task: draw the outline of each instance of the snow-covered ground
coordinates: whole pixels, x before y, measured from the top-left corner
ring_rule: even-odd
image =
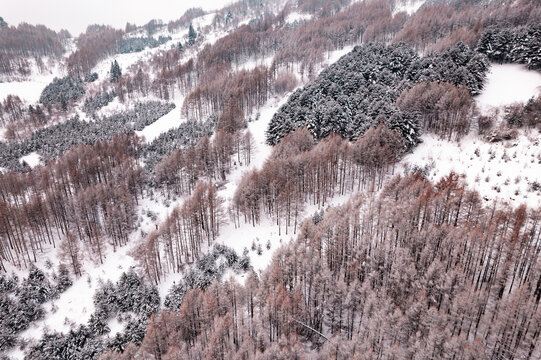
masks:
[[[396,6],[394,10],[394,14],[404,11],[410,15],[414,13],[424,4],[426,0],[402,0],[402,3],[400,3]]]
[[[171,129],[178,127],[185,119],[181,119],[181,107],[182,103],[175,102],[177,107],[153,123],[147,126],[141,131],[136,131],[137,135],[144,138],[147,143],[151,142],[155,139],[161,134]]]
[[[285,21],[287,24],[291,24],[298,23],[312,19],[312,15],[310,14],[296,12],[292,12],[286,17]]]
[[[423,141],[411,155],[406,156],[403,162],[411,167],[415,166],[426,169],[430,180],[436,182],[453,171],[462,176],[469,188],[478,191],[486,201],[496,200],[514,206],[525,204],[532,208],[537,208],[541,203],[541,191],[533,190],[535,181],[541,185],[541,153],[539,145],[541,138],[538,132],[527,134],[523,132],[516,140],[494,143],[489,143],[474,135],[469,135],[458,143],[440,139],[433,135],[423,135]]]
[[[28,78],[21,80],[0,82],[0,101],[2,101],[9,95],[15,95],[29,104],[37,103],[43,89],[56,77],[62,77],[62,71],[58,62],[51,67],[47,66],[48,70],[40,75],[34,60],[31,60],[31,67],[32,75]]]
[[[9,82],[0,82],[0,100],[4,99],[9,95],[15,95],[25,101],[29,103],[34,103],[38,101],[42,91],[45,87],[48,84],[54,79],[55,75],[49,73],[49,75],[33,77],[32,80],[25,81]]]
[[[541,184],[541,150],[540,146],[541,136],[537,130],[519,130],[517,139],[493,143],[489,143],[473,132],[458,142],[444,140],[430,134],[422,136],[423,142],[410,154],[403,159],[402,164],[407,168],[417,167],[426,169],[430,180],[437,181],[452,171],[462,176],[469,188],[477,190],[486,201],[496,200],[507,203],[512,206],[518,206],[523,203],[535,209],[541,204],[541,192],[536,189],[536,183]],[[503,65],[492,65],[483,93],[475,99],[482,113],[501,112],[502,107],[518,102],[525,102],[541,93],[541,74],[529,70],[523,65],[507,64]]]
[[[29,166],[32,168],[40,164],[41,160],[41,156],[37,153],[35,152],[33,152],[20,158],[20,162],[22,163],[24,162]]]
[[[541,73],[532,70],[528,70],[524,65],[516,64],[492,64],[484,90],[476,99],[478,107],[483,113],[488,113],[495,108],[513,104],[519,102],[525,103],[532,97],[541,94]]]

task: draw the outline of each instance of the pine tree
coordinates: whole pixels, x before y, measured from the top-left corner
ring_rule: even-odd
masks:
[[[184,50],[184,48],[181,42],[179,42],[177,46],[177,50],[180,52],[183,52]]]
[[[118,81],[122,75],[120,67],[116,59],[111,65],[110,76],[110,81],[111,83],[115,83],[118,82]]]
[[[191,23],[189,27],[188,38],[188,43],[190,46],[194,44],[197,37],[197,34],[195,30],[194,29],[192,24]]]
[[[0,17],[0,28],[6,27],[8,26],[7,22],[2,18],[4,17]]]

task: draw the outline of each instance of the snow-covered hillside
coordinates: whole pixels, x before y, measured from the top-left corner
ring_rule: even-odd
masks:
[[[476,133],[476,126],[472,126],[472,132],[458,142],[445,140],[430,134],[422,136],[423,142],[410,154],[402,160],[407,169],[417,168],[424,169],[429,179],[436,182],[453,171],[461,176],[470,189],[477,190],[488,204],[495,200],[515,207],[524,204],[535,209],[541,202],[541,152],[540,148],[541,136],[537,130],[519,130],[516,139],[492,143]],[[541,74],[529,70],[523,65],[508,64],[502,65],[492,64],[484,91],[475,99],[479,109],[483,113],[495,116],[500,122],[504,107],[519,102],[525,103],[531,98],[541,94]]]
[[[74,99],[62,98],[47,109],[50,119],[41,124],[37,121],[19,124],[22,130],[13,136],[10,127],[0,128],[0,141],[5,130],[11,140],[1,144],[8,154],[16,153],[13,157],[3,171],[7,172],[9,167],[16,168],[19,163],[25,165],[20,174],[22,180],[14,176],[8,180],[22,189],[10,190],[7,185],[0,187],[7,195],[0,201],[5,208],[0,208],[0,225],[16,229],[0,232],[0,240],[8,239],[21,248],[22,261],[10,252],[11,259],[0,262],[0,272],[4,266],[7,273],[15,273],[21,280],[28,276],[28,268],[33,261],[51,279],[57,280],[60,262],[69,267],[73,284],[36,305],[43,308],[44,313],[29,321],[29,327],[14,331],[14,345],[9,345],[6,356],[11,359],[27,359],[29,352],[47,334],[54,332],[67,334],[81,328],[92,327],[92,321],[102,315],[106,322],[101,333],[90,331],[89,338],[96,340],[103,349],[123,350],[130,341],[139,345],[142,340],[121,339],[114,345],[110,345],[129,328],[130,320],[138,315],[132,310],[97,314],[101,309],[95,298],[106,284],[114,284],[128,272],[137,273],[143,283],[154,291],[157,306],[151,309],[143,320],[145,330],[152,313],[156,313],[158,309],[178,309],[188,290],[199,287],[205,290],[204,280],[220,278],[224,283],[231,278],[241,284],[250,283],[252,269],[260,276],[272,264],[274,255],[281,246],[294,243],[303,219],[307,234],[316,238],[328,233],[317,229],[329,228],[328,243],[318,239],[321,243],[320,256],[333,246],[337,257],[328,263],[341,261],[345,264],[355,257],[357,262],[349,271],[360,272],[374,265],[380,250],[384,262],[397,269],[400,261],[409,266],[415,262],[406,249],[408,239],[395,245],[396,251],[389,260],[384,249],[371,250],[356,254],[358,244],[348,243],[351,232],[363,232],[365,227],[382,233],[381,239],[385,240],[389,232],[395,232],[399,239],[399,216],[388,217],[388,224],[379,224],[380,214],[374,205],[386,196],[391,204],[391,196],[382,191],[385,185],[394,184],[395,174],[410,174],[414,169],[419,171],[434,184],[452,172],[457,173],[467,188],[478,192],[484,205],[491,206],[496,203],[514,209],[525,203],[529,208],[538,208],[541,203],[541,135],[537,128],[509,128],[504,122],[505,106],[522,103],[541,94],[541,74],[527,69],[524,65],[508,64],[492,64],[482,93],[474,98],[477,111],[471,110],[472,89],[466,89],[465,82],[456,85],[461,86],[468,100],[468,112],[473,120],[468,134],[456,141],[443,139],[431,133],[424,133],[418,146],[414,139],[406,146],[404,139],[417,138],[422,110],[409,111],[398,107],[396,97],[388,96],[395,90],[382,81],[394,81],[395,73],[410,74],[403,65],[408,63],[404,54],[416,54],[419,49],[400,43],[406,50],[400,53],[397,61],[378,60],[375,70],[370,68],[373,63],[354,66],[343,57],[354,49],[357,40],[339,40],[336,44],[328,38],[314,42],[312,49],[318,60],[313,63],[295,58],[303,51],[289,53],[279,47],[291,40],[289,36],[299,29],[304,30],[303,36],[317,38],[309,24],[317,24],[320,30],[332,22],[325,23],[327,14],[317,4],[300,10],[301,4],[284,8],[284,17],[266,15],[259,9],[265,5],[256,5],[252,13],[243,13],[245,2],[241,2],[234,16],[226,11],[217,11],[182,22],[182,27],[172,30],[163,25],[153,34],[154,38],[171,36],[171,39],[154,48],[146,48],[142,51],[104,56],[86,76],[96,72],[99,79],[74,81],[83,88],[82,95]],[[38,105],[41,92],[55,77],[66,76],[66,65],[62,63],[70,52],[43,74],[36,74],[24,81],[0,83],[0,101],[10,94],[22,97],[24,110],[33,115],[34,108],[28,105]],[[107,136],[91,138],[86,147],[72,148],[64,158],[62,154],[47,155],[46,151],[51,148],[64,150],[82,141],[79,137],[64,148],[59,135],[64,130],[52,131],[55,142],[46,144],[36,150],[32,147],[42,139],[31,138],[36,130],[48,130],[51,125],[73,126],[77,134],[86,134],[84,126],[101,126],[96,133],[103,131]],[[314,111],[300,120],[309,119],[308,123],[302,123],[293,110],[308,108],[307,102],[291,105],[291,111],[280,117],[280,111],[288,109],[287,101],[314,99],[316,95],[300,96],[303,91],[294,92],[308,84],[319,97]],[[386,2],[381,12],[386,12],[389,20],[403,20],[408,17],[394,16],[399,12],[414,13],[425,4],[425,0],[400,0],[392,13]],[[333,295],[325,294],[317,308],[327,306],[330,298],[337,304],[345,298],[353,305],[348,322],[357,323],[360,309],[350,293],[331,290]],[[245,23],[251,25],[239,30],[258,32],[250,46],[243,43],[232,52],[229,48],[239,37],[229,37],[213,50],[211,45],[231,34]],[[327,337],[323,334],[334,334],[334,317],[331,325],[322,320],[316,332],[326,341],[302,344],[296,340],[299,348],[319,349],[336,338]],[[477,120],[479,113],[494,121],[492,132],[508,131],[511,135],[506,140],[479,134]],[[334,129],[313,141],[321,127],[338,121],[348,122],[346,128],[357,126],[356,131],[336,138],[326,135],[336,133]],[[381,54],[386,53],[391,36],[386,33],[379,39],[379,24],[370,24],[368,33],[383,43],[355,48],[354,54],[375,45]],[[336,86],[345,77],[346,72],[333,72],[338,66],[329,67],[341,59],[345,69],[353,71],[359,76],[356,85],[366,81],[368,91],[362,92],[348,80]],[[273,147],[267,144],[273,140],[272,123],[278,119],[285,120],[279,130],[286,129],[275,145],[279,149],[273,154]],[[348,106],[356,101],[360,103],[369,103],[377,110],[390,108],[389,112],[375,115],[370,111],[351,110]],[[223,254],[209,261],[210,255],[223,244],[237,252],[227,259]],[[350,289],[357,285],[350,285],[350,275],[342,276],[338,264],[336,268],[336,280],[343,289]],[[430,283],[429,274],[423,273],[414,281],[414,270],[412,265],[410,283],[424,291],[419,284]],[[327,82],[329,90],[313,81],[327,67],[329,75],[336,76]],[[398,318],[410,316],[409,308],[387,301]],[[400,80],[396,79],[396,86],[412,86],[424,82],[426,78]],[[326,190],[327,179],[340,178],[340,191],[334,192]],[[117,62],[122,70],[122,80],[110,78],[112,62]],[[193,280],[178,296],[179,302],[172,306],[167,305],[175,290],[184,285]],[[142,27],[125,35],[123,39],[147,37],[146,29]],[[320,201],[304,192],[306,187],[322,193],[324,205],[312,204]],[[340,88],[353,90],[336,101],[327,101],[330,93],[336,94]],[[239,262],[250,263],[251,267],[221,266],[232,258]],[[293,205],[300,214],[295,213],[294,225],[284,226],[282,218],[286,216],[293,218]],[[376,304],[380,299],[372,295],[370,299],[364,297],[375,290],[370,288],[363,296],[363,302]],[[341,216],[357,220],[337,225],[340,229],[332,229],[334,219],[339,224]],[[260,45],[267,33],[277,37],[275,43]],[[138,107],[143,101],[157,104],[148,114],[143,107]],[[364,236],[356,233],[353,237],[371,246],[371,239],[377,239],[379,235],[360,240]],[[197,30],[197,41],[188,43],[189,28]],[[24,224],[8,219],[15,214],[25,214]],[[346,214],[328,208],[351,204]],[[339,118],[345,108],[348,115],[361,114],[353,120]],[[438,272],[444,268],[444,259],[428,269]],[[356,21],[344,15],[341,20],[346,28]],[[343,237],[342,250],[332,243],[338,235]],[[424,294],[415,306],[426,309]],[[446,295],[440,295],[439,305],[448,306]],[[412,179],[430,186],[422,177],[415,174]],[[254,92],[228,91],[245,86]],[[385,122],[397,114],[405,117],[390,123]],[[22,249],[26,235],[32,250]],[[316,171],[304,171],[304,162],[309,163]],[[399,131],[402,122],[407,123],[405,135]],[[282,168],[294,169],[283,176],[279,173]],[[294,286],[281,284],[284,294]],[[389,204],[377,204],[390,214]],[[253,179],[254,186],[239,187],[241,183],[246,184]],[[259,214],[249,221],[248,211]],[[455,79],[444,78],[441,82],[451,84]],[[74,249],[67,239],[72,239],[78,244]],[[11,153],[11,144],[22,146]],[[393,274],[396,278],[398,283],[402,282],[401,274]],[[18,298],[13,290],[6,298]],[[431,303],[428,310],[436,312],[436,306]],[[133,117],[123,116],[130,111],[136,113]],[[210,266],[202,270],[198,267],[201,263]],[[107,123],[108,119],[116,116],[120,119]],[[431,72],[442,68],[430,65]],[[403,151],[406,147],[412,151],[403,156]],[[290,145],[298,139],[302,146]],[[323,222],[324,214],[334,214]],[[259,184],[266,181],[272,184],[267,187]],[[245,194],[234,196],[240,188]],[[483,83],[480,76],[477,80],[480,88]],[[208,132],[201,124],[210,124]],[[353,1],[354,6],[364,4],[359,1]],[[388,70],[391,61],[396,68]],[[106,292],[105,296],[121,298]],[[367,98],[358,101],[361,93]],[[292,139],[278,143],[287,136]],[[279,162],[281,155],[288,161]],[[297,190],[297,184],[302,184],[303,189]],[[328,317],[328,307],[322,317]],[[475,50],[468,48],[468,52],[476,54]],[[327,109],[334,109],[334,113],[327,113]],[[49,176],[61,179],[51,181]],[[204,326],[222,326],[217,323]],[[94,152],[99,155],[85,157]],[[281,74],[283,82],[278,86]],[[350,102],[350,96],[358,98]],[[315,258],[312,266],[318,266]],[[218,59],[211,58],[209,54],[215,55]],[[273,177],[280,181],[270,182]],[[392,340],[383,338],[382,343]],[[388,299],[391,295],[381,293]],[[460,80],[473,78],[464,76]],[[91,107],[85,103],[90,99]],[[102,165],[110,168],[101,170]],[[239,292],[239,298],[246,295]],[[258,77],[251,72],[262,74]],[[145,74],[136,78],[135,74]],[[272,168],[269,164],[279,164]],[[329,51],[332,47],[339,50]],[[297,129],[304,126],[309,129]],[[299,290],[297,296],[304,292]]]

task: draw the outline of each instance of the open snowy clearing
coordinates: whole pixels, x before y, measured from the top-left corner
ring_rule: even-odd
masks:
[[[541,152],[539,146],[541,136],[537,133],[522,133],[516,140],[494,143],[486,142],[476,136],[469,136],[463,139],[459,143],[440,139],[433,135],[426,135],[422,137],[423,141],[412,154],[405,157],[402,162],[409,168],[417,167],[425,170],[430,180],[436,182],[453,171],[461,176],[470,189],[478,191],[485,201],[497,200],[515,207],[524,203],[532,208],[537,208],[541,202],[541,192],[537,185],[541,180]]]
[[[41,157],[38,153],[34,152],[31,153],[20,158],[20,162],[22,163],[26,163],[30,168],[34,168],[35,166],[39,165],[41,161]]]
[[[519,102],[525,103],[531,98],[541,94],[541,73],[532,70],[528,70],[524,65],[516,64],[492,64],[488,75],[486,84],[482,94],[476,97],[476,101],[479,109],[484,113],[488,113],[495,108],[509,105]]]
[[[394,11],[394,14],[404,11],[410,15],[416,12],[425,2],[425,0],[405,0],[405,1],[397,6]]]
[[[288,15],[285,20],[286,23],[289,24],[299,23],[308,20],[312,19],[312,15],[310,14],[301,13],[297,12],[293,12],[289,14]]]
[[[8,95],[14,95],[18,96],[22,100],[32,104],[38,101],[42,91],[45,87],[48,84],[54,79],[55,75],[52,74],[44,76],[36,77],[31,80],[27,81],[13,82],[4,82],[0,83],[0,100],[4,100]]]
[[[407,170],[416,167],[424,170],[431,181],[437,182],[452,171],[462,176],[470,189],[477,190],[487,203],[496,200],[514,207],[524,204],[536,209],[541,203],[541,189],[538,185],[541,181],[541,151],[539,146],[541,136],[537,130],[521,130],[517,139],[494,143],[489,143],[473,132],[458,142],[441,139],[431,134],[422,136],[422,143],[410,154],[403,159],[402,163]],[[482,113],[502,112],[503,107],[518,102],[525,102],[541,93],[541,73],[530,71],[523,65],[509,64],[499,65],[493,64],[489,73],[484,91],[475,100]]]

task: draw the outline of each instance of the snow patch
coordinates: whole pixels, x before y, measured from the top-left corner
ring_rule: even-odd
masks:
[[[296,12],[292,12],[286,17],[285,21],[287,24],[291,24],[298,23],[309,20],[312,18],[312,14],[307,14]]]
[[[394,15],[400,12],[405,12],[409,14],[407,15],[410,15],[416,12],[425,2],[425,0],[403,0],[402,2],[395,7],[393,14]]]
[[[486,114],[495,108],[509,105],[520,102],[525,103],[531,98],[541,94],[541,73],[527,69],[526,66],[518,64],[492,64],[490,71],[487,75],[487,79],[485,87],[481,95],[476,97],[477,104],[481,112]]]
[[[161,134],[171,129],[178,127],[185,119],[181,119],[181,110],[182,100],[178,100],[180,101],[175,101],[177,107],[171,111],[157,120],[153,123],[147,126],[141,131],[136,131],[137,135],[144,138],[147,143],[151,142],[155,139]]]
[[[33,152],[20,158],[20,162],[21,164],[24,162],[29,166],[32,168],[40,164],[41,160],[41,156],[37,153],[35,152]]]
[[[494,200],[516,207],[524,203],[531,208],[537,208],[541,202],[541,181],[539,177],[541,173],[541,154],[539,147],[541,135],[522,132],[517,139],[496,143],[489,143],[480,139],[475,135],[470,135],[457,142],[448,141],[431,134],[422,136],[423,143],[418,146],[413,153],[406,156],[402,162],[405,168],[411,169],[415,167],[423,169],[430,180],[436,182],[453,171],[462,177],[470,189],[478,191],[487,204]]]

